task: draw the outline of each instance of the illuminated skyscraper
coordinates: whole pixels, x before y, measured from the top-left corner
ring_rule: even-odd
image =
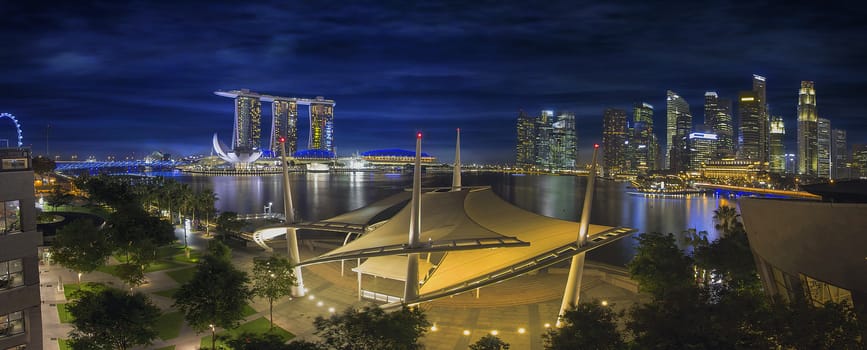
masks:
[[[753,91],[744,91],[739,94],[738,104],[739,124],[739,137],[738,158],[745,160],[759,161],[763,162],[767,161],[767,154],[763,146],[767,144],[767,141],[762,142],[762,137],[766,134],[761,131],[765,124],[762,123],[761,104],[757,94]]]
[[[831,177],[831,125],[830,120],[823,118],[817,118],[817,151],[818,157],[817,172],[817,176],[821,178],[830,179]]]
[[[284,137],[287,145],[286,149],[289,156],[297,151],[297,101],[294,99],[275,99],[272,103],[272,130],[269,149],[272,151],[273,156],[280,157],[282,154],[282,148],[279,142],[280,137]]]
[[[552,167],[556,169],[565,170],[572,170],[576,169],[577,163],[577,139],[575,118],[574,114],[566,112],[561,112],[556,118],[552,125],[552,136],[553,136],[551,148]]]
[[[671,164],[672,160],[681,161],[684,154],[672,154],[675,142],[679,142],[679,152],[684,152],[688,148],[686,144],[688,135],[691,131],[692,127],[692,118],[687,101],[671,90],[668,90],[666,95],[666,154],[665,161],[667,165],[666,168],[678,170],[687,164]]]
[[[717,145],[718,139],[717,135],[710,133],[689,133],[689,170],[694,171],[700,171],[702,164],[705,164],[714,158],[717,151]]]
[[[314,150],[315,149],[330,151],[334,151],[333,129],[334,125],[334,116],[333,111],[334,103],[325,99],[321,96],[310,102],[309,110],[310,120],[310,129],[308,141],[308,149]]]
[[[516,155],[516,166],[525,169],[533,167],[534,163],[535,147],[535,123],[534,118],[521,109],[517,118],[516,127],[517,134]]]
[[[851,158],[852,170],[852,178],[859,178],[863,179],[867,178],[867,144],[854,144],[852,148]]]
[[[625,171],[628,142],[627,139],[627,119],[626,112],[621,109],[608,108],[604,110],[603,119],[603,147],[604,155],[603,159],[604,169],[607,175],[614,175],[619,174]]]
[[[769,132],[769,164],[770,172],[781,174],[785,172],[786,163],[784,143],[785,129],[784,122],[781,116],[775,116],[771,118]]]
[[[798,149],[798,174],[812,176],[816,176],[818,172],[818,124],[817,103],[814,85],[813,81],[802,81],[799,92],[798,115],[798,137],[797,141]]]
[[[770,124],[769,108],[766,96],[766,79],[765,77],[754,74],[752,84],[759,110],[758,125],[758,137],[759,161],[764,162],[769,162],[769,122]]]
[[[831,160],[832,179],[846,179],[851,178],[849,163],[849,155],[847,147],[847,134],[845,130],[839,129],[832,129]]]
[[[261,146],[260,140],[261,130],[261,102],[258,95],[251,95],[239,94],[235,99],[235,122],[233,134],[233,149],[237,152],[250,152],[259,150]]]
[[[714,157],[719,158],[733,155],[734,151],[733,130],[731,108],[731,100],[727,99],[720,99],[716,92],[705,92],[705,103],[704,118],[705,128],[717,136],[717,145],[718,149]]]
[[[658,154],[658,142],[653,127],[653,118],[654,110],[653,106],[647,103],[639,103],[634,106],[632,134],[630,138],[629,150],[629,154],[627,158],[631,161],[633,167],[640,173],[646,173],[652,170],[656,170],[660,167],[657,162]]]

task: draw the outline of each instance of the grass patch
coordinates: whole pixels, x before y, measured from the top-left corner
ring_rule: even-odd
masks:
[[[174,270],[166,272],[169,276],[177,282],[183,284],[191,280],[196,271],[196,267],[190,267],[184,269]]]
[[[56,306],[59,318],[61,323],[71,323],[74,319],[74,318],[68,310],[67,307],[68,304],[56,304]]]
[[[175,349],[175,345],[169,345],[171,346],[167,346],[162,348],[156,349],[159,350],[173,350]]]
[[[168,298],[174,299],[174,294],[180,289],[178,288],[171,288],[173,289],[164,290],[152,293],[154,294]]]
[[[105,289],[108,287],[105,285],[100,283],[90,282],[86,282],[81,284],[64,284],[64,294],[67,300],[73,300],[76,292],[80,290],[91,291],[100,291]]]
[[[156,323],[159,339],[166,340],[178,337],[183,323],[183,314],[179,311],[163,314]]]
[[[290,340],[295,337],[293,334],[275,325],[273,329],[269,331],[270,323],[268,319],[262,317],[247,323],[243,324],[237,328],[230,330],[225,330],[217,333],[217,339],[216,343],[218,347],[226,345],[220,339],[229,338],[233,338],[240,334],[247,332],[255,334],[261,334],[270,333],[278,336],[285,341]],[[200,346],[202,348],[210,348],[211,344],[211,336],[206,336],[201,339]]]
[[[258,312],[248,304],[245,304],[242,313],[243,317],[245,317],[245,318],[254,314]]]
[[[99,206],[77,206],[67,205],[55,207],[50,206],[47,203],[42,206],[45,208],[44,212],[68,212],[90,214],[98,216],[103,219],[107,219],[109,217],[109,213],[103,208]]]
[[[172,261],[187,264],[194,264],[199,261],[201,257],[201,253],[195,250],[191,250],[189,258],[187,258],[184,252],[179,253],[172,256]]]
[[[58,339],[58,343],[59,347],[60,350],[70,350],[72,349],[68,341],[64,339]]]

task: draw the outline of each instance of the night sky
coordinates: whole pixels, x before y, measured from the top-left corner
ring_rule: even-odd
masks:
[[[264,1],[224,2],[117,1],[85,2],[2,1],[0,28],[0,111],[14,114],[23,125],[25,141],[38,155],[45,152],[46,125],[50,123],[49,147],[52,154],[138,156],[158,150],[179,155],[210,152],[210,139],[216,131],[227,144],[231,140],[233,101],[213,95],[213,90],[247,88],[261,93],[301,97],[323,96],[335,100],[335,141],[339,155],[381,148],[413,148],[415,130],[425,131],[424,150],[449,163],[453,158],[454,128],[462,128],[463,162],[513,163],[516,119],[519,108],[535,114],[542,109],[566,110],[577,114],[580,157],[587,161],[593,143],[600,142],[602,112],[605,107],[628,108],[641,100],[654,104],[657,135],[664,140],[665,92],[669,88],[687,98],[696,124],[703,122],[703,94],[712,89],[731,99],[741,90],[750,90],[752,74],[767,76],[771,114],[784,116],[791,146],[795,138],[798,81],[815,80],[820,117],[831,119],[832,127],[849,131],[849,143],[867,143],[867,28],[864,9],[820,2],[777,4],[678,1],[625,3],[556,1],[537,2],[463,1],[439,5],[398,1],[377,3]],[[12,122],[0,119],[0,139],[12,137]],[[270,126],[270,104],[263,103],[263,135]],[[306,122],[299,131],[306,146]]]

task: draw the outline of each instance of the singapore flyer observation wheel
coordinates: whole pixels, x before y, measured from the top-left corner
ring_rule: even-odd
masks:
[[[7,113],[3,112],[5,113],[0,113],[0,119],[7,118],[11,119],[15,126],[17,133],[17,147],[22,147],[23,145],[23,139],[22,132],[20,124],[13,114]]]

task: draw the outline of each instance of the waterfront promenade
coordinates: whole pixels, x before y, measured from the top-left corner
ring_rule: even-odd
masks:
[[[523,276],[481,289],[478,294],[470,292],[422,304],[430,321],[436,326],[436,331],[430,331],[422,340],[428,349],[464,349],[486,334],[496,331],[498,336],[511,344],[513,349],[542,349],[541,335],[545,332],[546,325],[554,325],[567,275],[564,270],[553,268],[546,271]],[[295,299],[283,298],[274,304],[274,323],[302,339],[315,340],[313,322],[316,317],[367,304],[357,300],[357,275],[349,270],[356,265],[348,260],[342,277],[339,262],[315,265],[303,268],[305,286],[309,289],[307,297]],[[588,262],[581,295],[582,301],[605,300],[618,309],[624,309],[643,298],[635,290],[634,284],[624,277],[621,269]],[[60,349],[57,339],[65,339],[70,328],[69,324],[60,323],[56,305],[66,302],[64,295],[57,287],[59,279],[66,283],[74,283],[77,279],[74,273],[58,265],[40,266],[43,304],[42,308],[45,349]],[[188,267],[146,273],[148,282],[135,289],[148,294],[156,305],[165,312],[171,309],[172,299],[153,293],[178,287],[178,283],[168,276],[168,272]],[[208,334],[197,334],[183,323],[179,336],[165,340],[156,339],[147,349],[198,349],[201,338]],[[250,271],[253,257],[267,254],[258,247],[232,249],[233,263],[242,270]],[[402,289],[402,283],[368,276],[363,276],[363,288],[388,292]],[[123,288],[123,284],[113,276],[102,272],[94,272],[83,277],[84,282],[100,282]],[[268,316],[268,306],[265,300],[255,297],[250,304],[255,310],[244,322]],[[199,232],[188,234],[188,240],[194,249],[201,250],[207,245],[208,238]],[[302,258],[310,258],[325,251],[302,244]],[[274,246],[276,254],[285,254],[285,246],[278,241]],[[182,242],[184,230],[176,229],[176,234]]]

